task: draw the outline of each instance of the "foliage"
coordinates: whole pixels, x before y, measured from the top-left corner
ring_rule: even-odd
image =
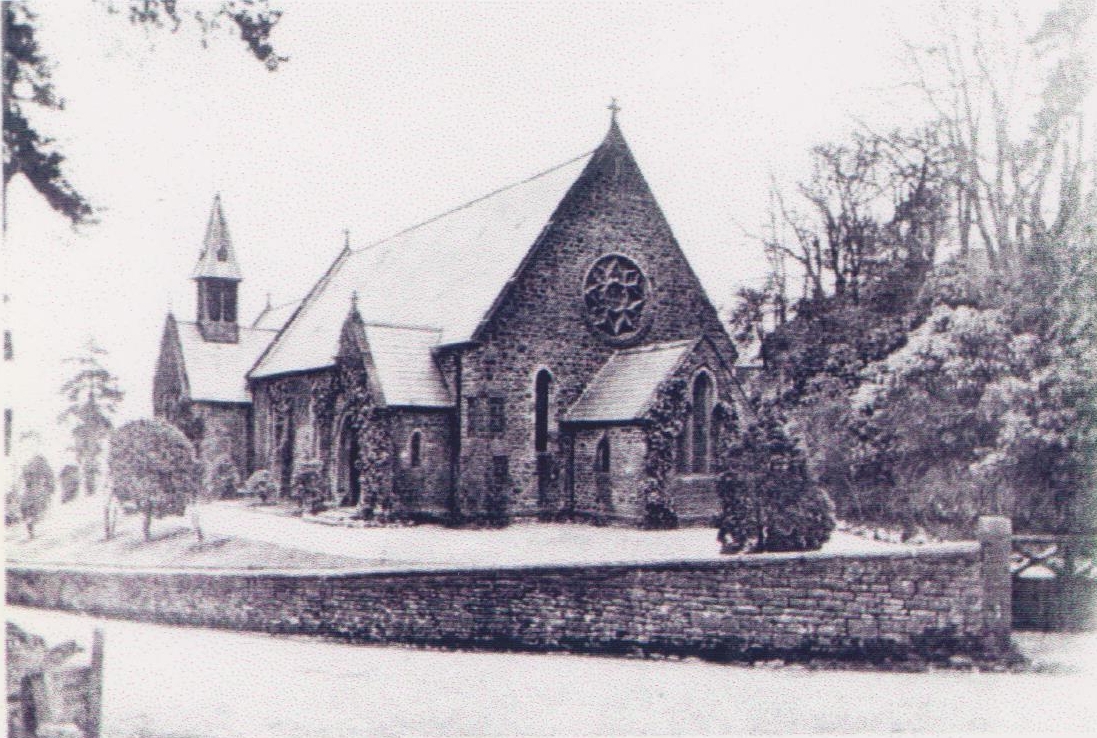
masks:
[[[68,404],[58,422],[75,421],[72,429],[73,439],[73,450],[84,477],[86,493],[91,494],[95,492],[95,480],[98,470],[98,461],[103,449],[103,442],[109,437],[112,426],[110,416],[114,414],[124,395],[118,387],[117,378],[102,365],[101,359],[107,352],[99,347],[90,339],[81,352],[65,361],[78,367],[76,374],[62,385],[61,392]]]
[[[691,409],[686,380],[680,378],[673,378],[663,383],[657,391],[656,398],[646,415],[645,435],[646,439],[642,498],[645,502],[645,527],[663,529],[677,527],[677,518],[672,499],[667,495],[666,485],[674,469],[678,445]]]
[[[328,417],[343,416],[344,426],[358,435],[358,462],[360,489],[362,494],[361,513],[364,518],[386,522],[397,514],[393,497],[392,462],[393,448],[390,430],[390,417],[385,409],[377,406],[370,385],[367,370],[356,342],[361,333],[361,318],[354,312],[341,334],[339,355],[331,387],[323,393],[328,399],[322,414]]]
[[[761,406],[757,416],[739,433],[721,433],[721,460],[724,470],[721,475],[721,491],[723,514],[718,534],[725,552],[801,551],[819,549],[828,539],[835,525],[834,506],[826,492],[814,484],[808,471],[805,454],[797,442],[789,437],[783,427],[781,418],[772,406]]]
[[[270,71],[274,71],[289,58],[276,54],[270,40],[271,33],[281,17],[282,11],[271,8],[268,0],[221,0],[219,5],[211,7],[192,6],[172,0],[101,0],[110,14],[125,14],[132,25],[158,29],[166,28],[173,33],[177,31],[188,21],[194,22],[202,33],[202,45],[207,46],[209,34],[225,27],[234,28],[250,53]]]
[[[15,524],[21,521],[20,506],[20,497],[19,484],[17,480],[13,479],[7,489],[5,500],[5,525],[8,526]]]
[[[763,240],[773,271],[762,295],[743,294],[732,325],[742,336],[762,323],[763,395],[778,402],[793,431],[807,441],[808,470],[835,501],[842,518],[901,527],[908,536],[925,527],[945,535],[969,535],[975,516],[991,512],[1012,515],[1016,529],[1052,533],[1093,527],[1097,450],[1097,321],[1094,306],[1097,302],[1097,193],[1080,110],[1094,82],[1082,39],[1095,18],[1091,2],[1065,2],[1049,14],[1036,34],[1025,36],[1011,18],[995,9],[980,18],[943,22],[937,43],[911,50],[912,87],[931,105],[933,120],[914,136],[860,134],[849,145],[817,148],[815,171],[799,192],[811,206],[805,215],[776,193],[772,226]],[[790,318],[783,311],[784,257],[804,274],[805,289]],[[938,264],[935,255],[939,244],[955,246],[955,254]]]
[[[65,503],[70,501],[78,496],[80,480],[79,471],[78,467],[69,463],[63,467],[59,474],[59,480],[62,492],[61,502]]]
[[[263,505],[277,497],[278,490],[270,471],[265,469],[255,471],[248,479],[245,486],[245,491],[249,496],[253,496],[258,498]]]
[[[27,528],[29,537],[33,538],[35,527],[45,514],[52,500],[55,488],[54,476],[51,467],[45,458],[39,454],[29,460],[23,467],[21,473],[22,488],[20,498],[20,515]]]
[[[64,110],[64,101],[58,95],[53,82],[53,67],[38,43],[38,16],[30,10],[26,0],[4,2],[3,76],[4,124],[4,189],[16,174],[22,173],[50,207],[76,226],[95,222],[95,210],[87,199],[68,179],[64,166],[65,158],[54,140],[42,134],[33,122],[34,109]],[[275,53],[270,36],[282,13],[271,8],[267,0],[223,0],[214,8],[189,7],[177,0],[130,0],[116,3],[112,0],[104,0],[107,11],[113,14],[125,14],[132,24],[150,28],[166,28],[175,33],[187,20],[193,22],[202,32],[202,44],[206,45],[209,34],[225,26],[235,30],[252,55],[273,72],[286,58]]]
[[[239,472],[233,459],[227,455],[220,455],[211,462],[206,469],[205,489],[212,499],[228,499],[235,496],[241,483]]]
[[[308,510],[311,514],[315,514],[323,510],[324,497],[322,465],[318,460],[310,459],[295,465],[293,484],[293,498],[297,500],[302,510]]]
[[[201,476],[193,446],[177,428],[159,419],[134,420],[120,427],[111,437],[109,463],[115,496],[122,502],[133,502],[144,515],[144,533],[147,541],[151,536],[151,520],[169,515],[183,515],[187,505],[197,497]]]
[[[29,10],[26,1],[3,2],[4,24],[3,56],[4,60],[3,94],[4,104],[3,146],[4,150],[4,187],[18,173],[22,173],[51,207],[75,224],[88,223],[93,217],[93,208],[67,179],[62,166],[66,158],[58,151],[53,139],[42,135],[31,125],[25,106],[54,110],[64,109],[64,101],[58,97],[52,81],[52,68],[37,42],[37,16]]]
[[[6,625],[6,680],[8,695],[18,695],[23,688],[23,681],[26,676],[40,673],[45,670],[59,667],[75,654],[83,650],[73,641],[66,641],[50,647],[42,637],[27,632],[10,621]]]
[[[1015,273],[986,275],[974,301],[965,297],[976,278],[948,264],[932,285],[941,291],[930,318],[911,335],[908,346],[867,369],[866,382],[853,397],[848,428],[855,442],[854,485],[860,497],[876,500],[875,506],[859,513],[900,523],[909,530],[916,526],[968,527],[976,515],[986,512],[1012,515],[1017,529],[1052,533],[1087,528],[1092,524],[1092,466],[1097,443],[1097,410],[1094,406],[1095,337],[1085,329],[1071,334],[1071,326],[1085,325],[1095,289],[1085,281],[1094,275],[1093,250],[1097,243],[1083,240],[1076,246],[1048,243],[1046,252],[1062,265],[1047,264]],[[1080,277],[1076,281],[1065,272],[1068,267]]]

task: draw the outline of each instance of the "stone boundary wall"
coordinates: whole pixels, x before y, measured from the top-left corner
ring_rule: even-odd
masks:
[[[995,549],[984,542],[935,545],[864,555],[814,553],[747,555],[717,560],[656,563],[387,572],[304,571],[140,570],[9,564],[6,573],[8,603],[162,623],[339,637],[359,642],[534,650],[567,650],[610,653],[657,652],[733,658],[783,654],[851,654],[934,651],[971,652],[997,648],[1002,644],[1001,567],[1008,573],[1008,561],[986,559]]]

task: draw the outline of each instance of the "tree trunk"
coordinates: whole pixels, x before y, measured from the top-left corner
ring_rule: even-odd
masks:
[[[151,532],[152,510],[151,504],[148,504],[145,509],[143,524],[144,541],[151,541]]]
[[[26,524],[28,535],[28,539],[33,540],[34,538],[34,531],[35,521],[32,519],[27,519]]]

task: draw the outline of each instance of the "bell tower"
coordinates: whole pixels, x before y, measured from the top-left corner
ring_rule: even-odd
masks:
[[[192,275],[197,285],[197,323],[204,340],[208,342],[237,343],[239,334],[237,316],[237,291],[242,277],[234,252],[222,208],[220,194],[214,200],[201,253]]]

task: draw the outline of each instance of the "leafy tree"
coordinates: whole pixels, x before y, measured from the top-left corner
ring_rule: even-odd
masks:
[[[54,141],[36,128],[28,109],[62,110],[65,104],[55,89],[48,55],[41,50],[37,39],[38,19],[27,0],[9,0],[3,3],[4,192],[14,175],[22,173],[50,207],[76,226],[93,222],[95,211],[88,199],[70,182],[65,172],[65,157]],[[271,8],[267,0],[223,0],[211,10],[176,0],[104,0],[108,13],[124,16],[134,25],[175,32],[186,23],[193,23],[201,30],[204,46],[211,33],[223,28],[234,29],[253,56],[273,71],[287,58],[275,52],[269,38],[282,12]]]
[[[102,365],[101,358],[107,354],[90,339],[81,353],[65,360],[77,366],[77,373],[62,386],[61,392],[69,404],[60,417],[58,422],[74,421],[72,432],[74,441],[71,449],[75,454],[82,473],[87,494],[95,494],[99,459],[103,449],[103,442],[109,437],[112,427],[111,417],[125,394],[118,388],[117,378]]]
[[[721,460],[724,469],[720,483],[723,513],[718,535],[725,552],[800,551],[818,549],[827,541],[835,525],[834,505],[824,491],[814,484],[808,471],[805,454],[796,441],[789,437],[775,408],[764,404],[756,416],[740,433],[720,433],[722,443]]]
[[[47,511],[52,500],[55,488],[54,476],[51,467],[45,458],[39,454],[29,460],[23,467],[21,475],[22,488],[20,498],[20,511],[22,519],[26,525],[29,537],[33,538],[35,528]]]
[[[70,464],[66,464],[61,470],[59,474],[59,480],[62,491],[61,502],[66,503],[76,498],[79,492],[80,480],[79,470],[77,466]]]
[[[199,490],[201,474],[193,447],[180,430],[160,419],[131,421],[120,427],[111,437],[109,464],[113,485],[113,493],[122,502],[133,502],[144,515],[143,531],[146,540],[151,539],[151,520],[169,515],[183,515],[188,504],[196,499]]]

